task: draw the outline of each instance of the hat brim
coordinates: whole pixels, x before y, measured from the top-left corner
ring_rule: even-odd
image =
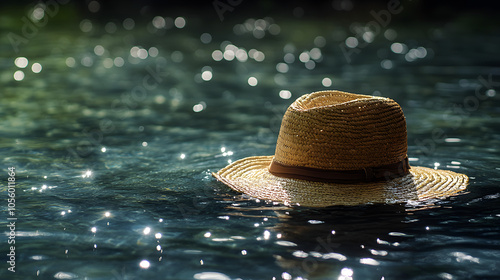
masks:
[[[323,207],[337,205],[357,205],[375,203],[385,203],[389,204],[402,203],[409,201],[419,201],[434,198],[446,198],[466,189],[468,182],[468,177],[463,174],[445,170],[439,170],[423,167],[411,167],[409,174],[395,179],[373,182],[350,184],[326,183],[279,177],[272,174],[267,170],[274,156],[254,156],[235,161],[219,171],[212,174],[215,178],[235,190],[246,194],[252,197],[264,200],[278,201],[288,205],[298,205],[312,207]]]

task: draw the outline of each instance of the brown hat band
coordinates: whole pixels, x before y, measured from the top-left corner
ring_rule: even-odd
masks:
[[[355,183],[379,181],[384,179],[389,180],[403,176],[409,173],[410,168],[407,157],[397,163],[374,167],[370,167],[357,170],[336,170],[322,169],[298,166],[291,166],[280,163],[273,159],[269,167],[269,172],[276,176],[281,177],[306,180],[333,183]]]

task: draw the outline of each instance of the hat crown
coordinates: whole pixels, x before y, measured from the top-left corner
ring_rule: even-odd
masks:
[[[381,166],[399,162],[407,157],[407,135],[405,118],[401,108],[393,99],[335,91],[321,91],[302,96],[289,106],[283,118],[278,138],[274,160],[285,165],[335,170],[357,170],[365,168]]]

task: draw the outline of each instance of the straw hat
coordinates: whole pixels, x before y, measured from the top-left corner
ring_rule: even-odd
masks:
[[[433,198],[444,198],[455,194],[465,189],[468,183],[468,176],[454,172],[423,167],[410,167],[407,155],[407,135],[405,117],[399,105],[391,99],[336,91],[322,91],[300,96],[287,110],[282,121],[274,156],[255,156],[241,159],[212,174],[215,178],[235,190],[259,199],[277,201],[290,205],[299,205],[313,207],[320,207],[334,205],[355,205],[371,203],[400,203],[412,200],[418,201]]]

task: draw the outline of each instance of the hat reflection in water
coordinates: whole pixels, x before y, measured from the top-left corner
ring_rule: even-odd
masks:
[[[406,121],[400,106],[393,99],[335,91],[322,91],[300,96],[287,110],[282,121],[274,156],[257,156],[241,159],[212,174],[217,179],[233,189],[259,199],[279,201],[288,205],[297,205],[313,207],[322,207],[334,205],[355,205],[371,203],[401,203],[411,200],[423,200],[433,198],[444,198],[458,193],[466,188],[469,179],[466,175],[444,170],[439,170],[423,167],[410,167],[408,162]]]

